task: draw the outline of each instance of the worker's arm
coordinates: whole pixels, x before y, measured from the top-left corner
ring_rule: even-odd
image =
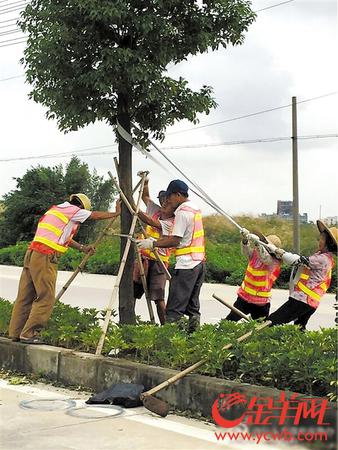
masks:
[[[138,216],[141,220],[142,221],[148,225],[149,225],[156,228],[161,229],[161,224],[159,220],[151,218],[150,216],[141,211],[139,211],[138,214]]]
[[[259,256],[261,260],[264,264],[271,265],[273,262],[273,258],[263,245],[258,243],[257,245],[257,249]]]
[[[163,237],[154,242],[154,247],[167,248],[176,248],[179,244],[182,238],[178,236],[163,236]]]
[[[89,219],[94,220],[98,220],[111,219],[115,218],[119,216],[121,212],[121,203],[119,199],[116,203],[116,205],[115,212],[103,211],[92,211],[91,215],[90,215]]]
[[[241,252],[249,261],[251,258],[253,253],[253,249],[250,245],[249,241],[245,238],[243,238],[241,242]]]
[[[138,248],[142,250],[143,249],[148,249],[152,250],[157,247],[162,248],[176,248],[179,244],[181,240],[181,237],[175,236],[164,236],[156,241],[155,239],[151,238],[149,238],[138,241]]]
[[[147,207],[150,199],[149,188],[149,181],[148,177],[146,177],[143,191],[142,195],[142,199]]]

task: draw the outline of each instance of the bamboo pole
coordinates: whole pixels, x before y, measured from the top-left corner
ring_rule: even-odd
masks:
[[[100,355],[102,353],[102,349],[112,313],[113,306],[117,299],[120,284],[124,269],[127,259],[131,244],[131,239],[127,239],[120,265],[111,297],[106,311],[106,315],[104,321],[101,335],[96,351],[96,355]],[[135,212],[134,212],[129,232],[129,236],[132,237],[133,236],[137,220],[137,214],[139,210],[145,181],[145,175],[142,175],[141,183]]]
[[[146,300],[149,313],[150,319],[152,323],[155,323],[154,313],[153,310],[150,298],[149,299],[149,294],[146,277],[145,274],[141,256],[140,252],[136,244],[135,246],[136,254],[138,265],[139,265],[140,275],[143,287]]]
[[[118,190],[120,194],[121,198],[127,207],[130,212],[130,213],[134,215],[135,213],[128,200],[110,171],[108,173],[114,185]],[[167,268],[161,259],[156,248],[155,249],[154,247],[153,252],[155,255],[157,262],[161,265],[162,269],[165,273],[168,280],[170,280],[171,276]],[[146,235],[146,232],[144,227],[140,219],[138,218],[143,234]]]

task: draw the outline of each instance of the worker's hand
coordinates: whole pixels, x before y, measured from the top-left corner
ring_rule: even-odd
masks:
[[[87,254],[89,253],[94,254],[96,251],[96,249],[94,245],[86,245],[82,247],[81,251],[82,251]]]
[[[249,233],[247,237],[248,240],[254,244],[258,244],[260,240],[258,236],[254,234],[250,233]]]
[[[240,231],[241,234],[243,239],[247,240],[250,233],[246,228],[242,228]]]
[[[149,171],[140,171],[136,174],[141,177],[144,175],[145,175],[145,183],[147,184],[149,181]]]
[[[154,246],[154,243],[156,240],[152,238],[146,238],[148,239],[139,240],[137,243],[137,245],[138,249],[143,250],[148,249],[153,250]]]

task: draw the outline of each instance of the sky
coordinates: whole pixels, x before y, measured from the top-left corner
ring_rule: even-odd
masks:
[[[337,135],[337,39],[337,6],[335,0],[294,0],[262,11],[258,10],[282,3],[286,0],[254,0],[251,8],[258,13],[256,21],[249,29],[243,45],[192,57],[176,66],[169,66],[168,73],[174,78],[182,76],[189,81],[189,88],[198,89],[204,84],[212,86],[218,107],[208,115],[199,115],[200,122],[196,125],[183,121],[168,128],[164,142],[155,142],[183,172],[197,183],[230,215],[247,214],[276,213],[277,200],[292,200],[292,148],[290,139],[269,142],[247,143],[241,141],[291,137],[291,106],[235,120],[231,119],[291,104],[292,96],[297,96],[298,135],[308,139],[298,139],[299,165],[299,211],[308,213],[310,220],[337,215],[337,137],[308,138],[312,136]],[[46,108],[28,99],[29,87],[24,81],[24,70],[19,61],[23,54],[25,43],[7,45],[21,41],[3,41],[19,38],[22,34],[1,35],[5,31],[15,30],[15,25],[0,29],[0,114],[1,131],[0,152],[0,197],[16,187],[15,177],[21,177],[30,168],[37,165],[50,166],[68,163],[72,153],[107,178],[108,170],[114,171],[112,156],[116,151],[115,138],[110,127],[103,123],[97,123],[76,132],[64,134],[58,130],[56,122],[45,119]],[[133,153],[133,179],[136,184],[138,170],[150,170],[150,191],[154,196],[174,178],[183,177],[167,165],[155,149],[151,153],[171,171],[164,170],[138,152]],[[18,11],[2,12],[13,0],[6,0],[0,4],[0,22],[17,17]],[[23,160],[12,159],[67,152],[65,157],[57,156]],[[213,212],[210,207],[197,200],[205,215]],[[15,23],[3,22],[0,26]]]

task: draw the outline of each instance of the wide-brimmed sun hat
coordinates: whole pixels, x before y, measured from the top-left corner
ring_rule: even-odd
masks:
[[[264,234],[257,230],[256,231],[255,229],[254,234],[258,236],[261,241],[267,244],[270,243],[276,246],[277,247],[281,248],[282,242],[281,244],[281,239],[276,235],[273,234],[265,236]]]
[[[329,228],[325,223],[320,220],[317,220],[317,226],[320,233],[326,231],[329,236],[336,247],[337,249],[338,233],[338,229],[337,227],[333,227]]]

